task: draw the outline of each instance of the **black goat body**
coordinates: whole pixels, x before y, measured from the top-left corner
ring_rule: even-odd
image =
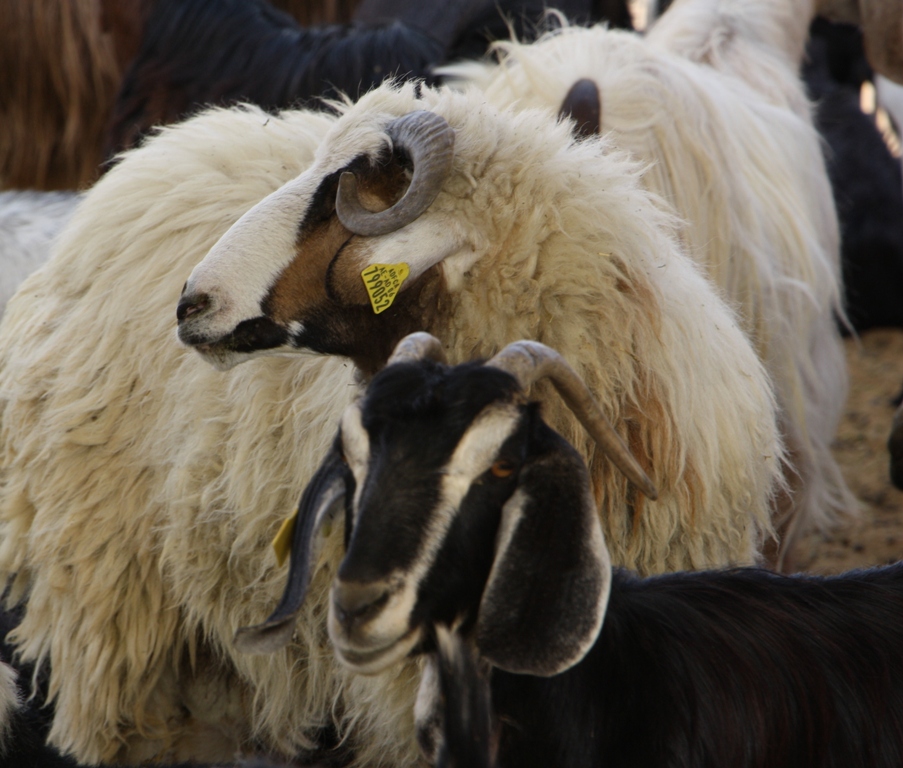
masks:
[[[327,628],[337,654],[352,670],[380,673],[409,653],[441,654],[428,665],[415,715],[423,751],[448,765],[475,764],[519,768],[901,768],[903,758],[903,564],[833,576],[781,575],[753,567],[640,577],[610,565],[585,463],[573,447],[543,421],[540,409],[523,396],[534,371],[546,372],[569,404],[579,399],[575,382],[563,376],[560,357],[535,342],[517,342],[482,366],[471,363],[449,368],[431,361],[392,361],[372,380],[364,397],[345,411],[335,444],[300,500],[288,585],[277,610],[264,624],[242,630],[237,638],[244,650],[265,652],[288,640],[307,586],[316,528],[345,506],[346,552],[332,584]],[[475,647],[480,663],[469,663],[444,648],[443,633],[449,625],[461,636],[457,651]],[[490,666],[491,708],[483,707],[480,665]],[[495,733],[485,738],[491,716]]]
[[[887,768],[903,765],[903,668],[898,660],[903,634],[903,564],[831,577],[783,576],[757,569],[675,574],[643,579],[616,569],[603,629],[594,647],[580,663],[559,676],[544,678],[493,671],[492,708],[502,725],[499,766],[550,766],[624,768],[628,766],[766,768]]]

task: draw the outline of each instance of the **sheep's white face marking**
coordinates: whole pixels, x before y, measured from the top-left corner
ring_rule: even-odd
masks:
[[[384,129],[387,115],[350,114],[340,119],[319,150],[317,164],[264,199],[234,223],[191,273],[179,304],[179,340],[196,350],[217,368],[226,369],[256,356],[294,354],[305,351],[344,355],[357,359],[372,354],[372,333],[391,335],[413,331],[417,321],[405,318],[405,327],[395,330],[387,312],[375,320],[362,273],[374,264],[405,264],[410,272],[394,302],[409,296],[416,307],[416,291],[409,290],[431,268],[448,260],[474,259],[475,251],[467,222],[440,202],[400,229],[378,237],[355,236],[338,221],[333,208],[339,171],[354,167],[362,191],[370,206],[389,205],[405,190],[407,172],[392,165],[367,165],[366,158],[384,157],[389,141]]]
[[[412,614],[417,603],[418,589],[432,566],[462,502],[475,480],[489,470],[503,445],[519,425],[521,412],[513,403],[493,403],[485,408],[467,429],[441,472],[438,502],[425,515],[419,549],[409,568],[392,572],[383,578],[388,592],[384,605],[368,620],[350,628],[342,624],[337,615],[335,595],[339,579],[334,583],[328,621],[329,634],[339,659],[359,673],[372,674],[380,672],[408,654],[421,639],[423,628],[412,624]],[[358,482],[354,511],[355,528],[368,510],[361,508],[361,489],[368,478],[358,479],[363,443],[359,409],[349,408],[343,421],[342,436],[347,459]]]
[[[234,223],[193,270],[184,288],[183,296],[207,296],[207,310],[181,323],[179,337],[209,359],[219,368],[228,368],[251,357],[248,353],[231,352],[216,348],[216,342],[232,333],[243,322],[262,316],[261,305],[269,289],[296,256],[295,243],[298,227],[320,180],[317,175],[307,173],[272,193]]]

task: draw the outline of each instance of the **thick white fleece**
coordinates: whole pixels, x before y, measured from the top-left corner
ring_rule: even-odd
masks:
[[[559,109],[565,93],[578,78],[590,78],[600,87],[603,132],[616,145],[650,166],[642,184],[667,199],[683,221],[678,232],[688,252],[720,287],[774,381],[785,437],[792,459],[788,480],[794,492],[776,511],[776,522],[787,528],[787,540],[810,527],[826,527],[857,506],[829,449],[848,393],[846,365],[835,317],[842,316],[839,285],[839,234],[830,184],[797,70],[808,26],[809,0],[796,4],[778,0],[678,0],[644,38],[603,27],[561,29],[533,45],[501,44],[501,65],[465,65],[446,69],[464,85],[477,84],[493,104],[503,107]]]

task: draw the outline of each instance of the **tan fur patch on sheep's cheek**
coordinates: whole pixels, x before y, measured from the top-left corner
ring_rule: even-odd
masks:
[[[361,274],[366,265],[365,260],[375,239],[357,237],[343,226],[334,213],[330,218],[306,228],[300,233],[295,247],[297,255],[271,288],[265,304],[268,317],[278,324],[287,325],[293,321],[303,321],[306,312],[330,299],[338,301],[344,305],[365,305],[370,303]],[[374,212],[382,211],[394,204],[406,190],[409,182],[409,176],[399,164],[392,164],[358,175],[358,192],[362,206]]]
[[[279,324],[286,325],[295,320],[303,320],[306,312],[325,303],[327,299],[326,282],[329,265],[335,255],[353,236],[336,218],[332,217],[303,232],[296,243],[296,256],[272,286],[265,302],[265,308],[270,319]]]

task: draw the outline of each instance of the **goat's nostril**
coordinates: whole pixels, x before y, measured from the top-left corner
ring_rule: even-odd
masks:
[[[377,614],[387,603],[390,595],[388,587],[383,583],[366,583],[337,581],[333,587],[332,598],[336,616],[343,625],[350,626],[368,620]]]
[[[201,293],[182,297],[177,306],[177,321],[181,323],[192,316],[203,312],[208,309],[210,302],[209,295]]]

